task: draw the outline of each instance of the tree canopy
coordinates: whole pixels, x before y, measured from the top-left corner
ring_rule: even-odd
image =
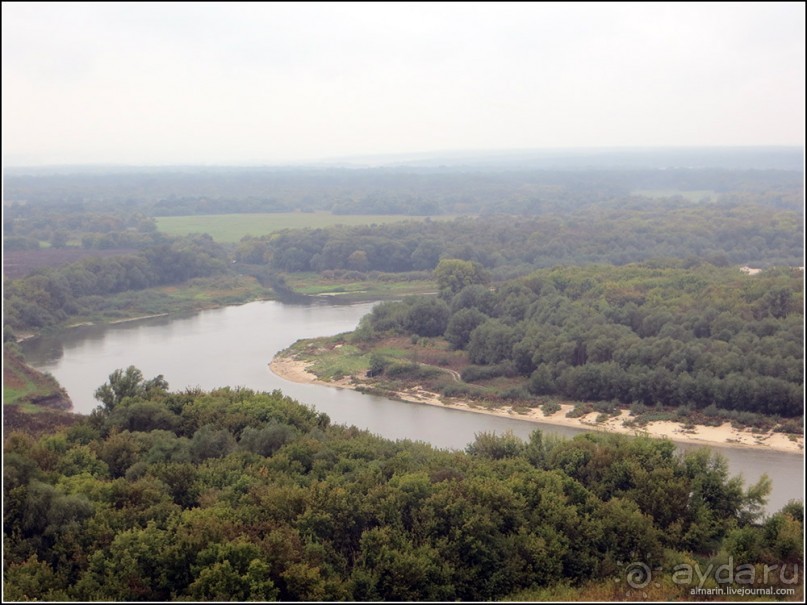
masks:
[[[680,454],[669,441],[590,433],[568,441],[545,437],[538,430],[525,442],[509,434],[480,433],[465,453],[434,449],[422,443],[385,440],[353,427],[332,426],[327,417],[280,394],[230,388],[173,392],[146,388],[140,371],[132,367],[111,373],[109,387],[119,400],[113,408],[105,404],[71,428],[36,440],[18,432],[7,436],[4,455],[4,597],[11,600],[109,600],[132,601],[199,600],[497,600],[524,590],[612,581],[620,574],[615,562],[641,560],[654,567],[691,553],[708,558],[723,550],[757,563],[800,563],[803,508],[795,503],[764,519],[759,508],[770,486],[764,479],[749,488],[727,474],[725,460],[705,449]]]
[[[419,297],[376,305],[355,336],[367,342],[386,334],[444,337],[455,350],[463,351],[474,366],[462,372],[466,381],[482,385],[503,375],[522,376],[519,398],[538,406],[541,396],[556,395],[567,399],[682,408],[714,416],[718,411],[792,418],[803,416],[803,271],[799,269],[770,269],[749,277],[736,268],[724,268],[705,263],[690,267],[674,262],[629,265],[622,267],[595,266],[546,269],[490,287],[469,284],[453,294],[448,286],[439,297]],[[471,266],[463,261],[440,261],[450,268]],[[442,309],[439,322],[433,321],[433,309]]]

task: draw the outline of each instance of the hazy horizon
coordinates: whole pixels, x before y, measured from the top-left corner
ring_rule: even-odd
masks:
[[[598,169],[691,168],[804,170],[804,146],[755,146],[715,147],[705,146],[700,147],[618,147],[550,149],[465,150],[357,155],[292,162],[248,162],[135,164],[117,163],[57,164],[28,165],[24,164],[5,164],[3,168],[6,173],[17,174],[26,172],[45,174],[61,171],[108,173],[118,171],[124,172],[186,170],[253,170],[362,169],[453,168],[496,169]]]
[[[606,4],[514,3],[357,4],[237,3],[152,4],[110,3],[3,3],[3,166],[309,165],[398,158],[417,161],[425,156],[660,149],[804,148],[805,5],[798,3]]]

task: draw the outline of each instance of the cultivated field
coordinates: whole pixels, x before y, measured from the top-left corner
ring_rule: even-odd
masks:
[[[136,253],[137,249],[117,249],[101,250],[77,248],[45,248],[37,250],[13,250],[5,251],[3,255],[3,271],[4,277],[12,279],[23,277],[40,268],[49,267],[54,268],[75,262],[90,257],[104,257],[125,255]]]
[[[398,215],[335,215],[328,212],[320,212],[310,213],[294,212],[287,213],[204,215],[197,215],[156,218],[158,230],[170,235],[185,235],[193,233],[208,233],[218,242],[227,243],[237,242],[246,235],[259,236],[288,228],[322,228],[340,225],[346,226],[380,224],[412,220],[451,220],[452,216],[429,217]]]

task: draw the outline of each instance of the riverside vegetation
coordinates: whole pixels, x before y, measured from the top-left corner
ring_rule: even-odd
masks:
[[[331,425],[327,417],[280,394],[228,388],[171,392],[162,376],[146,380],[136,367],[114,372],[95,394],[102,405],[70,428],[36,439],[20,432],[7,435],[4,448],[5,599],[16,600],[452,600],[541,599],[630,600],[640,594],[625,581],[625,566],[638,561],[657,571],[642,598],[666,600],[690,598],[692,586],[677,580],[672,571],[682,565],[742,564],[746,575],[770,566],[802,565],[803,506],[794,502],[763,520],[759,514],[769,487],[766,477],[750,487],[727,475],[725,460],[704,449],[680,455],[670,441],[587,433],[569,441],[549,438],[537,431],[525,442],[510,435],[480,434],[465,452],[449,452],[411,441],[392,442],[352,428]],[[766,586],[794,588],[793,599],[801,600],[802,590],[789,573],[768,574]],[[726,586],[721,578],[709,577],[704,587]],[[743,587],[739,574],[730,586]]]
[[[688,268],[675,263],[617,267],[550,268],[489,288],[484,270],[469,261],[443,259],[435,271],[440,293],[433,297],[413,297],[376,306],[354,333],[319,341],[301,341],[288,353],[312,362],[311,370],[322,378],[361,377],[362,389],[393,394],[418,388],[447,397],[476,401],[479,405],[529,408],[553,404],[553,400],[579,401],[577,415],[599,410],[605,418],[630,405],[638,424],[653,420],[676,420],[687,423],[718,424],[729,421],[736,425],[801,434],[803,421],[803,274],[799,269],[771,269],[750,277],[735,268],[721,268],[706,264]]]

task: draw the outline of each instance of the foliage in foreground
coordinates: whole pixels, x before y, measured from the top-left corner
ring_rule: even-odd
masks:
[[[4,486],[5,599],[18,600],[495,600],[526,591],[571,594],[582,584],[619,577],[624,562],[641,561],[654,568],[702,558],[731,556],[745,564],[802,564],[803,507],[795,503],[765,520],[760,514],[769,486],[766,478],[745,490],[739,478],[729,478],[725,460],[705,449],[680,455],[670,441],[591,433],[568,441],[545,438],[538,430],[525,442],[511,435],[480,434],[464,453],[436,450],[422,443],[384,440],[357,429],[330,425],[328,417],[281,394],[229,388],[169,392],[161,376],[147,381],[135,367],[113,373],[96,394],[104,403],[82,422],[60,433],[36,440],[22,433],[10,434],[5,443]]]

